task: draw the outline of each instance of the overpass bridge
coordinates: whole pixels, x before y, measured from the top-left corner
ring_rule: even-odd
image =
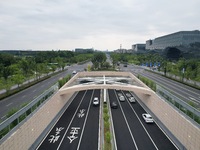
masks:
[[[153,114],[153,117],[162,125],[163,129],[175,138],[179,142],[183,145],[182,149],[189,149],[193,150],[200,149],[200,145],[199,141],[200,137],[200,129],[194,125],[190,122],[182,115],[170,105],[162,99],[153,91],[142,82],[130,72],[125,72],[100,71],[96,72],[80,72],[75,75],[53,96],[29,118],[22,122],[19,127],[11,136],[6,139],[4,139],[0,146],[0,149],[4,150],[11,149],[19,150],[24,149],[34,149],[36,145],[37,141],[42,139],[42,135],[53,125],[56,120],[61,114],[72,99],[75,92],[83,90],[92,89],[100,89],[104,90],[109,89],[117,89],[129,91],[133,91],[141,101],[140,103]],[[106,97],[103,98],[105,101]]]

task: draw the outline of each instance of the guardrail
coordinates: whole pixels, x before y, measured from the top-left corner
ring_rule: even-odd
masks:
[[[172,93],[170,89],[165,88],[157,84],[156,85],[156,93],[160,96],[166,101],[177,109],[178,107],[179,112],[181,112],[183,114],[189,119],[198,127],[200,128],[200,111],[191,106],[180,98],[176,96]]]
[[[13,130],[18,127],[23,120],[24,120],[37,109],[47,100],[57,91],[58,91],[58,83],[57,83],[51,87],[36,98],[27,105],[18,111],[10,117],[8,118],[0,124],[0,144],[3,141],[4,137],[11,135]]]

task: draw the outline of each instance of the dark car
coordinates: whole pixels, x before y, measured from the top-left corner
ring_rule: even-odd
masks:
[[[117,109],[118,107],[118,105],[116,101],[113,101],[111,104],[111,108]]]

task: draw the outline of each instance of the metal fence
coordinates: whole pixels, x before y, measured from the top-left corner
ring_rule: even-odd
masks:
[[[57,83],[51,87],[36,98],[27,105],[8,118],[0,124],[0,144],[4,138],[2,137],[9,136],[12,132],[10,131],[12,131],[24,120],[37,109],[43,105],[46,100],[50,99],[51,96],[57,91],[58,91],[58,83]]]
[[[190,105],[186,102],[180,98],[174,95],[172,91],[169,89],[167,89],[157,84],[156,87],[156,93],[160,96],[167,102],[175,108],[181,113],[189,119],[197,126],[200,128],[200,111]]]

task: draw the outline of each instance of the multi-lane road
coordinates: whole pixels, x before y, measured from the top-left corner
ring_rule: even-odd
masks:
[[[98,90],[91,90],[87,91],[81,91],[79,92],[66,110],[46,137],[37,148],[39,149],[98,149],[100,145],[99,143],[100,137],[100,123],[99,119],[100,111],[100,106],[95,108],[92,104],[92,100],[95,95],[99,97],[100,91]],[[113,124],[113,129],[115,140],[115,145],[117,149],[176,149],[176,146],[169,140],[156,123],[152,124],[146,124],[142,118],[141,114],[146,111],[140,106],[138,102],[132,104],[128,102],[126,97],[124,102],[119,102],[117,95],[118,91],[112,90],[108,90],[109,98],[110,102],[116,101],[118,105],[118,109],[111,109],[111,116]],[[72,73],[73,70],[82,71],[87,67],[87,63],[83,65],[75,65],[68,68],[68,70],[48,79],[29,88],[23,91],[0,102],[0,117],[3,119],[5,115],[9,110],[15,106],[18,106],[25,102],[30,101],[35,97],[39,95],[43,91],[52,85],[60,78]],[[145,76],[166,87],[174,90],[172,91],[186,99],[192,100],[198,104],[200,100],[200,91],[195,89],[170,80],[158,75],[144,71],[142,68],[134,66],[123,67],[123,71],[127,71]],[[119,91],[123,94],[127,93],[124,91]]]
[[[138,74],[143,76],[152,80],[158,84],[161,85],[166,88],[179,97],[183,100],[187,102],[190,101],[194,102],[200,109],[200,90],[196,89],[178,82],[169,79],[157,74],[149,72],[150,71],[145,71],[142,67],[138,66],[128,65],[128,67],[125,67],[121,66],[121,69],[125,71],[129,71],[135,74]]]
[[[31,101],[36,97],[38,96],[43,92],[49,88],[59,80],[59,79],[64,77],[69,74],[72,74],[73,70],[76,70],[77,72],[82,71],[84,71],[84,68],[87,68],[87,64],[82,64],[84,65],[75,65],[68,67],[68,69],[63,72],[60,73],[45,80],[30,87],[25,90],[22,91],[14,95],[4,99],[0,101],[0,121],[4,120],[6,119],[6,115],[10,110],[14,108],[18,108],[23,104]]]
[[[71,103],[66,110],[58,120],[54,126],[44,139],[39,145],[37,149],[40,150],[46,149],[53,150],[57,149],[61,150],[68,149],[73,150],[77,150],[100,149],[100,135],[101,129],[100,122],[100,111],[103,103],[102,100],[99,106],[93,106],[92,102],[95,96],[100,98],[100,90],[89,90],[87,91],[80,91],[75,97]],[[121,150],[129,149],[132,150],[157,150],[155,149],[170,150],[177,149],[176,147],[157,125],[156,123],[150,124],[145,123],[142,117],[142,113],[145,113],[145,110],[141,107],[137,101],[135,103],[131,103],[127,100],[126,93],[133,94],[126,91],[122,91],[108,90],[108,98],[109,96],[108,104],[114,101],[116,101],[118,105],[118,109],[111,109],[109,106],[109,110],[111,110],[111,120],[113,123],[113,131],[114,135],[112,137],[114,138],[116,149]],[[123,94],[125,98],[125,102],[120,102],[118,98],[118,93]]]
[[[99,128],[100,106],[94,106],[92,105],[92,101],[94,97],[100,97],[100,90],[89,90],[87,91],[80,91],[63,114],[59,119],[52,129],[41,144],[37,149],[40,150],[48,149],[49,150],[54,150],[58,149],[65,150],[65,149],[76,150],[80,149],[85,150],[92,149],[90,150],[95,150],[99,149],[99,132],[100,132]]]

